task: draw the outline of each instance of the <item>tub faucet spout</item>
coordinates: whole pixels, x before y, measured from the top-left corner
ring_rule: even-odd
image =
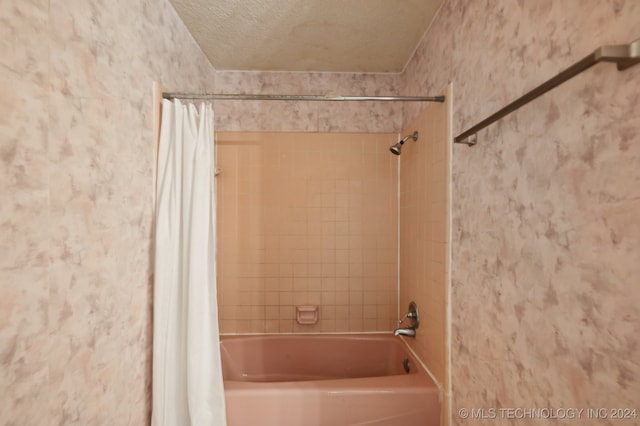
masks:
[[[403,318],[399,320],[399,324],[402,324],[405,320],[409,319],[410,325],[403,328],[399,328],[394,331],[394,336],[402,335],[405,336],[416,337],[416,330],[419,326],[420,323],[419,318],[419,314],[418,310],[417,305],[414,301],[410,302],[408,311]]]
[[[413,328],[399,328],[394,331],[394,336],[402,335],[405,336],[415,337],[416,333],[415,329]]]

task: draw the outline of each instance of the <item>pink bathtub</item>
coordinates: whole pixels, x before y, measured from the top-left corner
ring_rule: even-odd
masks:
[[[340,425],[411,426],[439,426],[440,408],[438,389],[428,375],[415,360],[399,337],[380,335],[265,335],[261,336],[222,336],[221,351],[228,422],[228,426],[336,426]]]

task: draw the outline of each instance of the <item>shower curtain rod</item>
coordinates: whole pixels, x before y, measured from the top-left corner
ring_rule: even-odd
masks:
[[[165,99],[204,100],[252,100],[275,101],[398,101],[421,102],[444,102],[445,96],[351,96],[329,95],[288,95],[276,94],[272,95],[264,94],[207,94],[171,92],[163,92],[161,96]]]
[[[640,39],[625,45],[606,45],[600,47],[590,54],[558,74],[554,77],[541,84],[527,93],[480,122],[458,135],[454,139],[454,143],[468,144],[466,146],[474,146],[477,142],[477,132],[485,128],[566,81],[570,79],[600,62],[611,62],[616,63],[618,71],[622,71],[634,65],[640,63]]]

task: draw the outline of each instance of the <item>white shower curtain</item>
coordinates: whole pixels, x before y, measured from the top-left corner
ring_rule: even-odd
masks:
[[[164,99],[158,159],[156,218],[153,335],[152,426],[225,426],[226,422],[224,396],[220,358],[216,292],[215,245],[214,143],[213,112],[211,105],[201,105],[199,112],[194,105]]]

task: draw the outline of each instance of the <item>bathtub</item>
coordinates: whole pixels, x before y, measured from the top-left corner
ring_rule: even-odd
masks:
[[[440,417],[439,389],[407,349],[400,337],[385,335],[262,335],[258,336],[221,336],[221,351],[228,426],[336,426],[340,425],[411,426],[438,426]]]

